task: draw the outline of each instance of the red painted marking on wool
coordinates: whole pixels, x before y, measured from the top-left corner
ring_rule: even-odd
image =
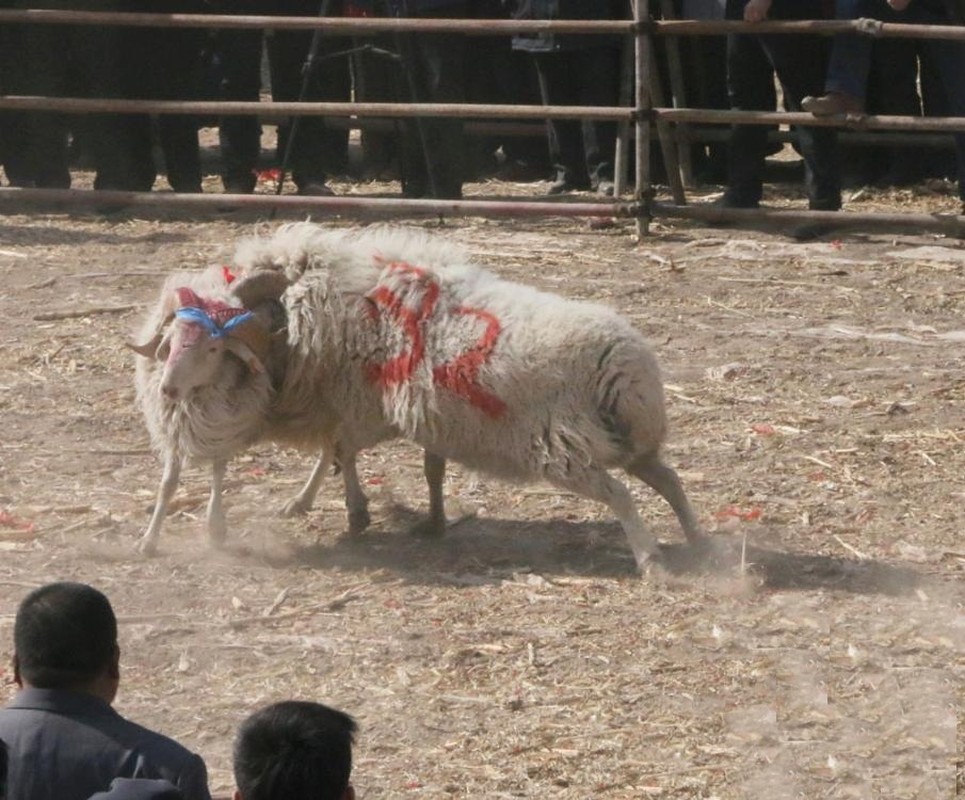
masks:
[[[369,365],[368,378],[384,388],[389,388],[410,379],[425,357],[425,339],[424,328],[436,310],[441,290],[437,282],[429,279],[427,271],[404,262],[388,262],[386,268],[407,278],[409,287],[417,283],[425,288],[415,307],[405,302],[414,296],[410,291],[403,296],[388,286],[379,286],[367,295],[375,313],[384,313],[400,325],[408,346],[398,356],[383,363]],[[498,418],[506,411],[506,403],[478,383],[478,372],[490,358],[502,329],[500,321],[491,313],[481,309],[461,306],[449,311],[454,315],[472,316],[486,323],[485,329],[478,341],[457,358],[433,368],[433,383],[462,398],[491,417]],[[383,263],[381,256],[375,256],[376,262]]]
[[[231,267],[227,265],[223,265],[221,268],[223,278],[226,284],[230,284],[236,279],[236,275],[232,271]]]
[[[367,295],[368,299],[400,325],[409,344],[398,356],[383,363],[371,365],[369,378],[386,388],[396,385],[410,379],[425,356],[425,339],[422,326],[435,310],[440,290],[436,282],[427,280],[426,271],[403,262],[390,262],[386,268],[404,275],[413,283],[425,283],[425,292],[418,306],[413,308],[406,304],[401,296],[388,287],[380,286]]]
[[[486,329],[476,344],[464,353],[453,360],[436,367],[433,372],[434,382],[455,394],[462,397],[491,417],[498,418],[506,411],[506,404],[500,398],[484,389],[478,382],[478,372],[489,359],[502,329],[501,323],[491,312],[467,307],[459,307],[453,310],[453,314],[474,316],[486,322]]]

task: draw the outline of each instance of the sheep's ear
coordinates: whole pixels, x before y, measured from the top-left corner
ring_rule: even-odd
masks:
[[[159,358],[159,348],[164,340],[162,333],[158,331],[153,338],[144,344],[126,343],[127,347],[145,358]]]
[[[226,347],[228,351],[233,353],[244,362],[252,374],[260,374],[265,372],[265,366],[250,347],[238,338],[229,335],[226,340]]]
[[[271,270],[260,270],[235,281],[231,287],[232,294],[240,299],[244,307],[249,309],[254,308],[257,304],[266,300],[278,300],[289,286],[289,281],[282,272]]]

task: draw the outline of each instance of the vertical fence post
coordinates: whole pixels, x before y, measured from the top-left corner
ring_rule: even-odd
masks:
[[[682,205],[686,204],[686,199],[678,157],[674,133],[671,129],[671,125],[658,117],[653,123],[656,128],[667,179],[675,203]],[[648,39],[651,43],[650,52],[650,104],[659,108],[665,106],[664,94],[660,81],[660,73],[653,45],[653,39]]]
[[[650,32],[643,30],[646,4],[646,0],[633,0],[635,70],[635,88],[634,107],[636,143],[636,199],[639,209],[637,219],[637,234],[640,239],[649,234],[649,225],[651,218],[652,189],[650,170],[650,113],[651,109],[650,86],[650,70],[652,47]]]
[[[628,179],[628,150],[630,138],[629,133],[630,121],[622,120],[618,123],[614,159],[614,197],[620,197],[626,190]],[[620,69],[621,75],[620,80],[618,104],[629,109],[633,104],[634,59],[634,40],[632,36],[627,36],[622,43]]]
[[[673,108],[687,107],[685,83],[681,57],[679,37],[664,37],[666,45],[668,72]],[[680,170],[684,186],[691,187],[695,185],[692,162],[690,127],[685,123],[674,127]],[[661,17],[667,20],[676,18],[672,0],[661,0]]]

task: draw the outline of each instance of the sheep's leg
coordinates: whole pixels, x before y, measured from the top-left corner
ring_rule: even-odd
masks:
[[[445,475],[446,459],[430,452],[424,451],[424,472],[428,489],[429,501],[429,513],[427,518],[411,528],[410,533],[416,536],[431,538],[439,538],[445,534],[446,522],[444,503],[443,483]]]
[[[226,473],[227,461],[223,459],[213,461],[210,494],[207,509],[207,523],[209,542],[210,546],[218,548],[224,544],[227,531],[227,525],[222,503],[224,478]]]
[[[639,569],[643,572],[658,550],[657,542],[647,529],[635,506],[632,496],[624,484],[614,478],[601,468],[591,467],[568,478],[555,478],[551,481],[559,487],[576,493],[580,495],[606,504],[620,523],[627,537]]]
[[[647,456],[632,463],[626,468],[627,472],[645,482],[669,503],[675,513],[688,541],[692,544],[700,544],[705,542],[706,536],[700,527],[698,519],[686,495],[676,472],[670,467],[664,464],[655,456]]]
[[[364,531],[372,523],[368,509],[368,500],[361,487],[357,473],[356,452],[345,453],[340,450],[338,456],[343,476],[345,491],[345,501],[348,512],[349,534],[356,535]]]
[[[323,449],[316,462],[309,478],[299,493],[284,505],[282,511],[282,516],[289,517],[305,514],[311,509],[320,487],[334,461],[334,448],[327,447]]]
[[[157,543],[166,515],[169,504],[174,495],[178,485],[181,466],[180,458],[174,454],[168,454],[165,461],[152,515],[147,528],[136,544],[137,551],[146,556],[155,554],[157,550]]]

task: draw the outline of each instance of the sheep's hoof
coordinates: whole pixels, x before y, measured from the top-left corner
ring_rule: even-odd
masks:
[[[283,517],[288,518],[305,515],[312,507],[312,502],[305,499],[300,496],[296,496],[283,505],[280,514]]]
[[[157,545],[155,541],[142,538],[135,543],[134,548],[135,552],[144,557],[152,557],[157,555]]]
[[[226,532],[209,532],[208,539],[208,547],[215,550],[220,550],[225,547],[226,537]]]
[[[348,535],[353,536],[358,535],[365,531],[371,524],[371,517],[366,507],[361,509],[349,511],[348,520],[349,524],[348,531]]]
[[[227,534],[227,527],[223,524],[215,524],[208,527],[208,545],[213,549],[222,549],[225,543]]]
[[[690,548],[696,561],[707,570],[718,572],[729,572],[742,569],[740,552],[734,545],[721,539],[705,536],[704,538],[690,543]]]
[[[651,576],[656,571],[660,571],[666,568],[659,551],[655,551],[648,553],[644,553],[636,556],[636,562],[638,571],[642,577],[647,578]]]
[[[409,530],[410,535],[420,538],[431,539],[438,539],[444,536],[446,529],[446,522],[445,518],[437,518],[429,517],[412,526]]]

